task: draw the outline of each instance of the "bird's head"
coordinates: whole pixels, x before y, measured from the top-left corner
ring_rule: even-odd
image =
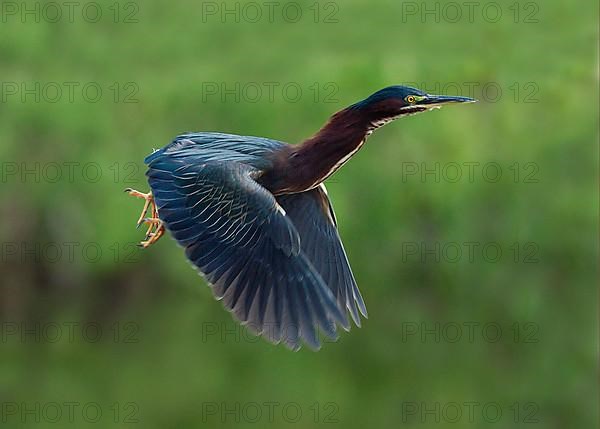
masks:
[[[415,88],[399,85],[384,88],[374,93],[365,99],[351,106],[350,109],[357,110],[364,114],[366,118],[372,122],[375,128],[399,117],[405,116],[428,111],[439,108],[443,105],[454,103],[466,103],[475,102],[476,100],[468,97],[456,96],[432,95]]]

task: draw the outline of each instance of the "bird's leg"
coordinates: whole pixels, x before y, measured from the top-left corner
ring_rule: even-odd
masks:
[[[164,233],[164,226],[159,218],[155,202],[151,192],[143,193],[133,189],[128,188],[124,191],[131,195],[139,198],[143,198],[145,201],[142,211],[136,225],[137,228],[143,223],[150,225],[146,233],[145,240],[139,243],[139,246],[146,248],[156,242]],[[151,217],[147,219],[146,214],[151,206]]]
[[[149,226],[145,236],[145,240],[149,240],[147,239],[152,235],[154,227],[158,228],[161,224],[160,219],[159,221],[158,216],[154,202],[152,202],[151,216],[150,218],[144,217],[139,219],[141,219],[139,222],[148,224]],[[142,216],[145,216],[146,212],[147,211],[143,211]]]
[[[153,197],[151,192],[145,193],[140,192],[130,188],[124,189],[129,195],[144,199],[145,201],[141,214],[135,226],[138,227],[142,224],[145,217],[148,209],[151,204],[154,206],[154,202]]]

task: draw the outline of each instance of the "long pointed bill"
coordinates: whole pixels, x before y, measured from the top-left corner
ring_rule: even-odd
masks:
[[[477,102],[477,100],[472,98],[459,96],[430,95],[428,95],[416,104],[426,107],[430,109],[434,108],[438,108],[445,104],[458,103],[470,103]]]

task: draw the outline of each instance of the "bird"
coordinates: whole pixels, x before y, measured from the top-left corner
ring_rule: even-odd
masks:
[[[475,102],[471,97],[431,95],[416,88],[393,84],[333,114],[316,134],[298,144],[290,144],[268,138],[212,132],[190,132],[179,135],[163,148],[154,151],[143,160],[148,167],[146,174],[151,191],[145,193],[129,188],[125,192],[146,200],[136,226],[148,225],[145,240],[138,244],[144,248],[152,246],[167,230],[185,252],[186,257],[209,284],[215,297],[249,330],[275,344],[282,343],[294,352],[304,345],[318,351],[324,338],[338,340],[338,326],[349,332],[351,326],[350,317],[357,327],[361,327],[361,316],[366,319],[368,315],[364,300],[359,290],[338,231],[338,222],[324,182],[361,149],[367,139],[375,130],[396,119],[432,110],[447,104]]]

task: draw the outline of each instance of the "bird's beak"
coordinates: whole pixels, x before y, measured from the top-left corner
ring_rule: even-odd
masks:
[[[430,95],[427,95],[421,100],[417,104],[431,109],[435,108],[439,108],[443,105],[453,103],[473,103],[478,101],[472,98],[459,96]]]

